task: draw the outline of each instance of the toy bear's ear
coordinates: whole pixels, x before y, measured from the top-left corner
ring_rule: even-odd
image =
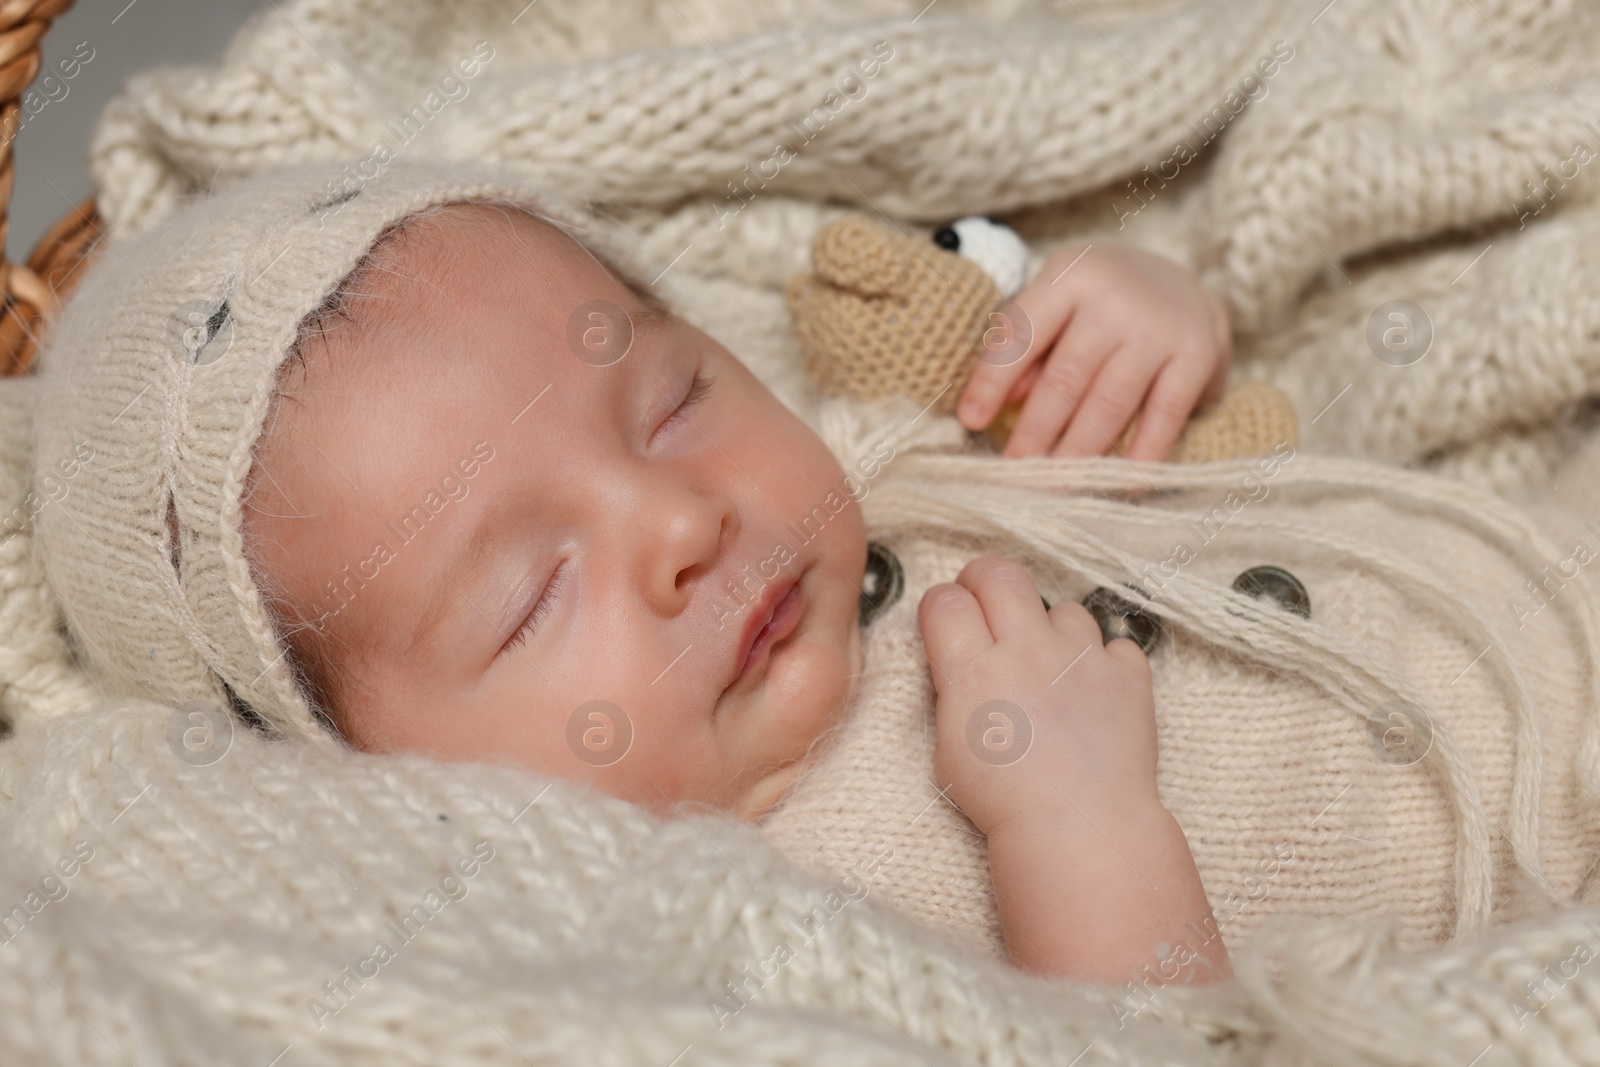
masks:
[[[825,282],[863,297],[884,296],[897,292],[904,287],[906,279],[904,240],[900,235],[864,214],[849,214],[833,221],[819,231],[812,243],[812,267],[816,277]]]
[[[868,400],[897,395],[909,397],[920,406],[952,406],[973,366],[973,352],[983,325],[982,307],[998,299],[993,283],[975,263],[932,246],[925,229],[906,234],[867,215],[852,213],[833,220],[819,232],[812,245],[813,272],[795,276],[786,289],[793,330],[803,364],[823,396],[850,396]]]
[[[1262,380],[1246,379],[1232,384],[1213,408],[1192,418],[1167,458],[1169,462],[1199,463],[1269,454],[1281,445],[1298,445],[1298,424],[1292,403],[1282,390]],[[1124,435],[1124,448],[1131,443],[1136,420]]]

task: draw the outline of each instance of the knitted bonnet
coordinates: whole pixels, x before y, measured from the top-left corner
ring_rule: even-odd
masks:
[[[67,487],[35,516],[36,550],[85,670],[108,695],[140,696],[179,704],[197,700],[233,710],[278,737],[326,738],[247,565],[241,528],[242,494],[282,365],[306,316],[320,307],[385,232],[422,208],[473,198],[509,202],[552,223],[636,278],[622,241],[581,210],[531,190],[508,171],[451,163],[396,161],[368,182],[351,182],[339,164],[305,165],[266,172],[185,204],[147,231],[98,254],[41,352],[31,458],[33,479],[51,475]],[[93,455],[65,478],[62,462]]]

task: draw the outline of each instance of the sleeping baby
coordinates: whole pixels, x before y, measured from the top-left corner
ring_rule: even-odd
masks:
[[[83,474],[72,492],[122,500],[116,519],[86,527],[53,507],[36,519],[41,553],[75,642],[104,687],[181,702],[215,699],[258,730],[365,750],[513,764],[684,818],[719,812],[748,821],[791,858],[1042,973],[1125,986],[1130,1014],[1155,985],[1228,978],[1228,949],[1273,912],[1394,916],[1403,944],[1419,945],[1584,896],[1597,846],[1596,727],[1580,712],[1595,693],[1596,610],[1586,577],[1549,590],[1550,610],[1514,629],[1502,605],[1557,556],[1543,530],[1503,502],[1438,478],[1278,450],[1254,460],[1186,467],[1095,459],[1134,418],[1130,459],[1160,460],[1194,408],[1219,395],[1230,358],[1226,315],[1190,274],[1145,252],[1066,250],[1016,299],[1038,327],[1031,358],[975,371],[955,419],[897,404],[824,404],[814,431],[719,343],[673,310],[607,229],[494,171],[406,163],[330,199],[317,167],[263,175],[189,205],[93,268],[44,351],[36,443],[41,465],[84,435],[121,461]],[[141,601],[99,589],[69,559],[118,559],[164,592]],[[1001,459],[968,443],[1009,398],[1023,413]],[[119,384],[90,403],[75,385],[92,374]]]

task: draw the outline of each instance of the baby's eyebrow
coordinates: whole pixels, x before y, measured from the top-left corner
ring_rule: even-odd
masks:
[[[670,325],[674,318],[672,311],[664,305],[654,302],[642,301],[642,310],[635,312],[632,316],[636,333],[652,332]]]

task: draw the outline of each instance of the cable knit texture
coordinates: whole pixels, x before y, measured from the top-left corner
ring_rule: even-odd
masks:
[[[614,211],[673,274],[723,277],[766,305],[806,263],[811,236],[849,206],[936,224],[970,213],[1004,213],[1035,249],[1030,275],[1059,244],[1097,240],[1139,243],[1195,267],[1228,302],[1241,338],[1241,369],[1281,384],[1306,420],[1310,448],[1432,466],[1503,488],[1535,476],[1572,445],[1575,407],[1600,378],[1600,307],[1591,298],[1600,215],[1595,199],[1600,81],[1588,59],[1600,43],[1595,7],[1580,0],[1507,0],[1463,6],[1450,0],[1345,0],[1308,13],[1288,0],[1226,0],[1188,5],[1037,0],[912,0],[648,3],[643,0],[478,0],[441,6],[422,0],[300,0],[261,11],[217,66],[160,69],[139,76],[103,115],[90,160],[113,238],[142,230],[184,197],[284,161],[340,157],[371,162],[379,143],[406,155],[442,154],[513,161],[543,188]],[[1425,357],[1405,367],[1372,358],[1368,319],[1389,300],[1412,301],[1433,332]],[[481,40],[494,56],[432,119],[424,101]]]
[[[1600,1060],[1600,913],[1590,902],[1600,782],[1595,670],[1600,630],[1592,573],[1593,438],[1564,467],[1596,369],[1593,172],[1574,145],[1594,145],[1593,9],[1537,0],[1170,4],[859,0],[465,2],[293,0],[261,9],[217,64],[152,71],[133,81],[102,117],[90,161],[112,238],[42,352],[38,379],[0,382],[3,511],[0,706],[16,729],[0,746],[1,1060],[22,1063],[805,1063],[1582,1064]],[[867,633],[860,699],[816,770],[760,828],[697,812],[676,821],[510,769],[351,754],[317,731],[279,661],[237,546],[237,500],[270,382],[291,330],[388,222],[425,203],[477,191],[552,205],[623,251],[809,418],[847,464],[889,439],[897,450],[861,502],[871,530],[906,565],[906,593]],[[1268,474],[1253,461],[1146,468],[967,457],[951,419],[898,406],[817,405],[789,337],[782,292],[821,225],[857,208],[918,224],[1006,212],[1041,260],[1066,241],[1131,240],[1200,269],[1236,315],[1242,372],[1278,382],[1298,404],[1307,445]],[[1242,982],[1219,989],[1097,988],[1028,978],[999,963],[983,845],[930,781],[931,696],[912,618],[919,592],[985,550],[1023,557],[1052,598],[1140,581],[1167,633],[1153,655],[1161,736],[1160,788],[1187,833]],[[1372,313],[1391,300],[1411,300],[1432,322],[1430,349],[1404,367],[1373,358]],[[1230,590],[1235,573],[1264,562],[1290,568],[1311,592],[1310,621]],[[1376,710],[1399,698],[1425,709],[1432,736],[1414,762],[1395,761]],[[469,156],[486,169],[375,164],[382,140],[404,157]],[[266,720],[263,734],[205,711],[232,691]],[[1435,466],[1455,480],[1313,451]],[[493,49],[469,80],[458,65],[483,41]],[[201,731],[219,759],[196,763],[188,732]],[[360,193],[326,213],[311,193]],[[1523,511],[1471,483],[1514,492]],[[295,177],[251,177],[299,161]]]

